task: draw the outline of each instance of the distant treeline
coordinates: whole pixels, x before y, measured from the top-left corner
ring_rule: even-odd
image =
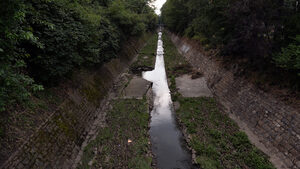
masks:
[[[243,60],[245,66],[249,69],[257,71],[273,73],[276,76],[281,76],[281,81],[289,81],[289,86],[299,90],[300,84],[300,0],[168,0],[162,9],[162,20],[166,27],[172,31],[199,41],[207,48],[219,48],[222,56],[229,56],[226,58]]]
[[[142,35],[144,32],[154,30],[158,19],[153,10],[148,4],[150,0],[0,0],[0,112],[6,110],[8,106],[25,103],[34,91],[42,90],[44,85],[55,84],[62,78],[72,73],[74,69],[84,66],[92,66],[99,65],[115,57],[120,49],[120,44],[130,37]]]

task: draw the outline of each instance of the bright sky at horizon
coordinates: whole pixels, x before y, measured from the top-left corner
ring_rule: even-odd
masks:
[[[160,10],[163,5],[166,1],[167,0],[156,0],[152,3],[156,8],[156,10],[155,11],[157,15],[160,15],[161,11]]]

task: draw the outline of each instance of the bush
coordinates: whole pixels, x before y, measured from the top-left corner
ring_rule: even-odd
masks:
[[[28,41],[32,43],[36,43],[37,38],[33,36],[32,32],[24,28],[25,27],[21,24],[25,22],[25,9],[23,1],[20,0],[12,1],[5,0],[0,2],[0,37],[1,35],[0,44],[0,112],[6,110],[9,105],[15,104],[22,103],[26,102],[33,91],[42,90],[41,86],[34,83],[34,80],[28,76],[27,72],[25,71],[26,67],[26,63],[23,61],[30,55],[22,48],[18,47],[19,41]]]
[[[26,42],[22,43],[21,45],[26,47],[30,55],[27,61],[30,73],[34,78],[44,83],[55,82],[62,77],[73,70],[77,66],[81,65],[84,60],[79,54],[78,48],[80,48],[81,42],[88,38],[84,31],[84,27],[78,15],[72,11],[53,1],[36,0],[32,2],[26,17],[27,25],[32,31],[42,45],[42,47],[37,46],[34,44]]]
[[[128,8],[124,2],[125,1],[117,0],[115,1],[113,1],[111,5],[108,9],[108,13],[110,17],[111,16],[113,22],[118,25],[118,26],[125,35],[130,36],[130,35],[137,36],[143,33],[146,29],[145,23],[142,22],[142,20],[141,16]]]
[[[125,1],[118,0],[114,1],[110,0],[75,0],[71,1],[67,0],[4,0],[0,2],[0,78],[0,112],[16,104],[21,104],[30,98],[31,93],[43,89],[42,85],[37,85],[34,81],[46,85],[54,85],[59,82],[62,78],[72,73],[74,69],[84,66],[89,67],[94,66],[98,66],[115,57],[119,51],[121,42],[133,35],[138,36],[155,28],[153,25],[157,19],[153,9],[148,6],[149,0],[145,0]]]
[[[294,38],[295,41],[290,44],[286,47],[281,49],[281,52],[275,55],[273,59],[274,59],[276,65],[282,68],[287,70],[296,71],[299,77],[300,75],[300,35],[297,35],[296,38]]]
[[[281,1],[281,0],[226,0],[211,1],[205,0],[167,0],[162,9],[162,13],[161,18],[166,27],[172,31],[199,41],[205,46],[209,48],[218,48],[222,55],[233,60],[238,60],[238,63],[243,62],[242,67],[247,70],[253,70],[262,73],[271,72],[268,74],[274,74],[274,72],[285,72],[285,74],[280,74],[281,78],[288,78],[292,81],[298,77],[299,71],[299,45],[289,37],[295,37],[300,34],[300,12],[298,0]],[[298,80],[297,84],[291,85],[291,87],[295,85],[300,85]],[[277,54],[274,58],[273,53]],[[277,79],[275,76],[273,80]]]

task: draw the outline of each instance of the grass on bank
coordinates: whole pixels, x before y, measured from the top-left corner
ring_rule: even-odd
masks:
[[[169,79],[168,84],[169,82],[169,88],[172,96],[172,100],[175,102],[180,95],[176,90],[176,83],[175,78],[179,76],[184,74],[188,74],[193,72],[193,70],[191,66],[180,54],[175,46],[172,42],[170,38],[167,34],[167,32],[163,32],[162,39],[163,40],[164,54],[165,67],[168,79]]]
[[[164,32],[162,36],[164,51],[164,56],[166,71],[169,79],[170,78],[173,76],[177,77],[183,74],[191,73],[192,72],[192,68],[188,62],[180,55],[177,49],[172,42],[170,38],[167,34],[167,32]]]
[[[113,102],[112,106],[112,110],[107,113],[107,127],[100,129],[97,136],[85,149],[82,159],[82,163],[78,168],[86,169],[89,168],[127,168],[146,169],[151,167],[152,158],[149,152],[150,148],[148,136],[148,123],[150,116],[148,112],[148,105],[146,99],[141,100],[131,99],[118,99]],[[132,140],[132,143],[128,143],[128,139]]]
[[[157,45],[158,35],[155,33],[153,33],[150,37],[149,35],[149,39],[146,45],[141,50],[139,53],[138,57],[136,62],[132,64],[131,68],[138,67],[146,66],[151,67],[153,67],[154,66],[156,53]]]
[[[216,101],[212,98],[179,98],[180,107],[175,113],[187,129],[187,133],[191,136],[190,146],[196,151],[196,162],[204,169],[232,168],[236,169],[241,168],[270,169],[274,168],[265,155],[251,144],[247,136],[244,132],[239,131],[239,128],[236,123],[229,118],[226,114],[219,111]]]
[[[148,124],[150,117],[148,110],[149,106],[146,99],[144,97],[142,100],[132,99],[120,99],[114,100],[111,104],[112,109],[107,113],[106,118],[107,126],[99,130],[95,140],[91,141],[85,148],[79,169],[96,168],[121,168],[150,169],[152,161],[150,150],[148,130]],[[150,67],[154,65],[157,40],[157,35],[155,33],[148,35],[149,39],[146,45],[139,53],[137,61],[130,67],[148,66]],[[125,87],[129,84],[129,80],[125,85]],[[132,142],[128,144],[128,140],[132,140]]]
[[[172,76],[177,75],[188,73],[192,71],[192,69],[190,65],[184,60],[178,52],[176,48],[173,44],[170,39],[166,34],[166,32],[164,32],[162,36],[164,51],[164,56],[166,71],[169,78]],[[149,36],[149,40],[147,44],[139,53],[138,59],[137,60],[131,67],[131,68],[144,66],[153,67],[155,64],[156,53],[157,47],[158,35],[159,34],[155,33],[150,37]]]
[[[219,110],[216,101],[212,98],[207,98],[203,97],[199,98],[183,98],[177,90],[175,78],[183,74],[187,74],[193,71],[190,65],[178,52],[176,48],[166,33],[164,33],[163,37],[165,53],[165,64],[170,84],[169,84],[172,96],[172,100],[180,102],[180,108],[176,111],[176,115],[182,125],[187,128],[187,132],[191,139],[189,146],[196,151],[196,163],[203,169],[214,169],[229,168],[235,169],[244,168],[267,169],[273,169],[272,164],[268,161],[268,157],[251,144],[247,136],[244,132],[239,131],[239,128],[235,122],[229,118],[227,114]]]

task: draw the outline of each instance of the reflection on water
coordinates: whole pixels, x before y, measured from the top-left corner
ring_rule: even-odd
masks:
[[[153,82],[153,90],[156,96],[154,101],[154,105],[160,105],[164,107],[167,107],[171,103],[171,99],[170,92],[168,87],[165,69],[163,53],[163,41],[162,43],[161,37],[162,33],[159,33],[159,37],[157,50],[157,54],[156,58],[155,67],[153,71],[143,72],[143,78],[149,81]]]
[[[170,93],[167,82],[163,53],[164,55],[163,43],[161,37],[163,33],[159,32],[159,38],[157,48],[157,53],[155,67],[154,71],[143,72],[143,78],[154,83],[152,88],[154,95],[154,108],[150,115],[152,115],[150,127],[150,133],[152,145],[152,150],[156,157],[157,163],[157,167],[161,169],[186,168],[191,168],[191,157],[190,153],[186,150],[182,140],[182,135],[178,128],[177,128],[175,119],[173,114],[171,108],[172,103]]]

